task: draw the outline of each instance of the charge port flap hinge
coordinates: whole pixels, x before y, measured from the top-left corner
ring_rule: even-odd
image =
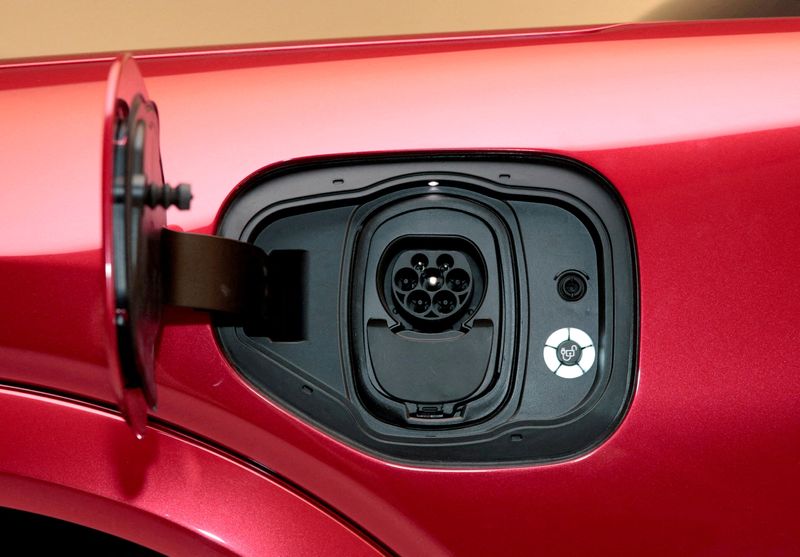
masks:
[[[292,340],[304,335],[305,251],[266,252],[254,244],[215,236],[180,232],[166,228],[168,208],[188,210],[193,199],[189,184],[165,184],[160,150],[158,109],[148,95],[140,70],[132,57],[126,55],[113,62],[109,72],[103,123],[102,184],[104,287],[104,323],[108,341],[108,369],[115,397],[126,420],[140,438],[146,429],[148,411],[157,407],[156,363],[158,339],[163,327],[163,305],[172,305],[211,312],[218,324],[244,327],[248,333]]]
[[[249,320],[263,320],[267,314],[269,293],[268,282],[268,255],[260,248],[252,244],[222,237],[182,232],[163,228],[161,241],[163,272],[162,277],[163,283],[164,303],[171,305],[227,314]]]
[[[242,325],[255,334],[267,336],[275,340],[297,340],[305,337],[304,307],[306,276],[306,252],[297,250],[274,250],[268,254],[256,245],[223,237],[182,232],[164,228],[161,239],[162,261],[163,300],[165,304],[218,313],[226,325]]]

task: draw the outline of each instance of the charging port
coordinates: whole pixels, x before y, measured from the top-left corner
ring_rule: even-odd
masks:
[[[483,298],[485,281],[480,257],[475,247],[466,239],[455,237],[414,238],[401,238],[388,247],[383,257],[384,264],[380,268],[379,284],[382,284],[383,302],[389,312],[397,317],[405,329],[428,333],[439,333],[444,331],[461,329],[465,320],[475,312]]]

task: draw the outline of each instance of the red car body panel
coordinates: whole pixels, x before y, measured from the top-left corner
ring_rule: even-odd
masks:
[[[262,465],[332,507],[395,552],[406,555],[559,554],[792,554],[800,549],[796,520],[800,383],[792,347],[797,345],[800,304],[795,288],[800,227],[796,189],[800,169],[800,20],[781,20],[627,26],[561,32],[413,39],[146,55],[139,61],[161,116],[161,146],[166,179],[192,182],[196,199],[192,212],[170,215],[170,222],[192,231],[211,232],[227,197],[255,171],[291,159],[349,153],[449,150],[521,150],[554,153],[576,159],[598,170],[616,187],[628,209],[636,239],[640,288],[640,333],[638,385],[626,418],[605,444],[579,459],[546,465],[489,469],[436,469],[389,462],[353,449],[270,401],[238,376],[219,349],[207,316],[182,309],[168,312],[158,360],[159,404],[153,436],[181,444],[162,429],[174,427]],[[106,359],[100,196],[102,113],[109,59],[97,58],[57,63],[13,63],[0,73],[0,172],[2,176],[0,286],[4,316],[0,336],[0,376],[4,381],[109,403],[113,400]],[[242,519],[228,486],[212,474],[198,480],[197,488],[219,493],[185,508],[181,526],[204,529],[212,508],[227,515],[216,526],[233,533]],[[72,405],[4,392],[20,409],[1,404],[5,415],[49,429],[58,413],[82,413]],[[36,438],[19,441],[41,456],[36,466],[53,467],[76,445],[74,435],[53,436],[53,451],[44,450]],[[122,428],[119,418],[93,418],[78,426],[97,436],[93,459],[113,459],[114,446],[99,430]],[[236,549],[257,555],[267,533],[253,531]],[[264,475],[251,496],[269,499],[282,489]],[[155,495],[147,511],[165,516],[166,500]],[[15,456],[9,448],[0,459],[4,471]],[[0,494],[0,504],[14,506],[17,500]],[[24,410],[23,400],[48,410]],[[66,473],[54,483],[75,481]]]
[[[314,501],[266,477],[262,472],[204,445],[154,426],[142,440],[136,439],[118,416],[100,408],[34,393],[4,388],[0,392],[4,427],[0,435],[3,458],[0,464],[0,485],[4,505],[91,526],[168,554],[217,555],[263,555],[318,554],[330,544],[348,555],[379,555],[383,553],[331,514],[322,511]]]

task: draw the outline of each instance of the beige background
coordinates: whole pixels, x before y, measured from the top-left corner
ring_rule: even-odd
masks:
[[[323,0],[224,0],[0,0],[0,59],[82,53],[148,49],[200,45],[212,45],[455,31],[520,28],[631,21],[638,19],[664,1],[660,0],[354,0],[347,1]]]

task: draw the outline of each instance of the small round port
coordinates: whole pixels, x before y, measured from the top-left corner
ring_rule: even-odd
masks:
[[[559,276],[557,282],[557,290],[562,299],[572,302],[578,301],[586,295],[587,287],[587,282],[585,277],[580,273],[576,271],[566,271]]]
[[[445,253],[445,254],[440,255],[437,259],[436,263],[439,268],[442,272],[445,272],[454,266],[454,258],[450,255]]]
[[[411,259],[411,263],[414,269],[421,271],[425,269],[428,265],[428,258],[423,254],[419,253],[414,255]]]
[[[407,292],[413,290],[418,285],[418,275],[412,268],[401,268],[395,275],[394,280],[396,287],[402,291]]]
[[[449,289],[455,292],[464,292],[469,286],[470,282],[470,278],[468,273],[462,269],[453,269],[447,274],[446,283]]]
[[[434,309],[441,315],[448,315],[453,312],[457,304],[457,300],[454,294],[448,291],[439,291],[433,298]]]
[[[422,284],[425,289],[429,291],[438,291],[443,285],[444,281],[442,273],[436,268],[428,268],[421,274]]]
[[[409,309],[417,314],[423,314],[428,311],[431,305],[431,299],[429,295],[423,291],[419,290],[415,290],[407,298]]]

